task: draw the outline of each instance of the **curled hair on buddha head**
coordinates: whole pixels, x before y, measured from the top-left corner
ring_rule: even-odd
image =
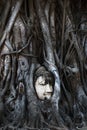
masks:
[[[45,78],[45,82],[50,84],[53,85],[54,85],[54,77],[52,73],[47,70],[44,66],[39,66],[41,67],[37,68],[34,74],[34,84],[36,82],[37,78],[41,76]]]

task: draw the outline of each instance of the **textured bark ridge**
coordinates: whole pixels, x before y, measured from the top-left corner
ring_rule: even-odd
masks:
[[[74,130],[87,129],[87,79],[87,17],[87,1],[85,0],[36,0],[0,0],[0,130]],[[40,98],[35,88],[35,84],[37,77],[39,77],[42,76],[43,82],[39,83],[39,86],[44,88],[42,92],[44,98]],[[50,85],[51,87],[50,91],[44,92]]]

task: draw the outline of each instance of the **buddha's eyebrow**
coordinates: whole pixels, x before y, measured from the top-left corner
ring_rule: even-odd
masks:
[[[45,84],[45,79],[43,82],[43,80],[38,83],[40,84]]]

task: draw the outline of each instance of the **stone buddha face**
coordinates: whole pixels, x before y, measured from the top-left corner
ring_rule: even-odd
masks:
[[[46,99],[50,100],[52,96],[53,92],[53,79],[51,75],[48,71],[44,70],[44,72],[40,71],[40,75],[36,78],[35,83],[35,90],[39,99],[43,100]]]

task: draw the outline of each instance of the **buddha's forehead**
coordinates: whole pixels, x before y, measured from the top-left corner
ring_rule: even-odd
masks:
[[[37,81],[41,82],[45,82],[45,77],[43,76],[39,76],[37,79]]]

